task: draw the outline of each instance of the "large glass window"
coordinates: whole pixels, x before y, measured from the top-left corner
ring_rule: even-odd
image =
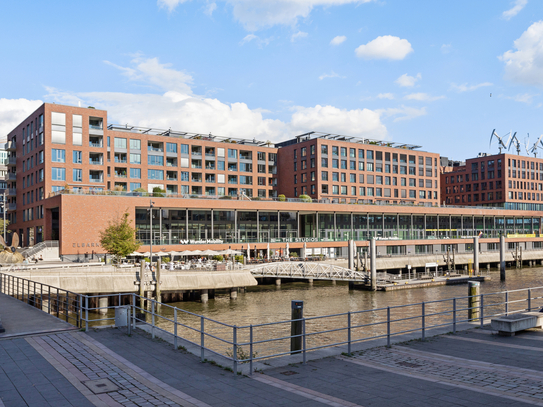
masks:
[[[127,139],[125,138],[121,138],[115,137],[114,140],[114,148],[117,149],[126,149],[127,147]]]
[[[73,151],[73,163],[76,164],[81,164],[82,162],[82,151]]]
[[[66,179],[65,172],[65,168],[52,167],[52,180],[55,181],[65,181]]]
[[[141,154],[132,154],[131,152],[130,157],[130,163],[133,164],[141,164]]]
[[[134,139],[130,139],[130,149],[133,150],[141,150],[141,140]]]
[[[73,181],[76,182],[82,182],[82,169],[76,168],[74,168],[73,171]]]
[[[148,165],[158,165],[160,166],[164,165],[164,157],[162,156],[148,155]]]
[[[148,179],[157,180],[163,180],[164,178],[164,171],[160,170],[156,170],[150,169],[148,171]]]
[[[51,160],[52,162],[65,163],[65,150],[63,149],[52,149],[51,152],[52,156]]]
[[[166,152],[175,153],[177,153],[177,144],[175,143],[166,143]]]
[[[140,179],[141,177],[141,169],[139,168],[130,168],[130,178]]]

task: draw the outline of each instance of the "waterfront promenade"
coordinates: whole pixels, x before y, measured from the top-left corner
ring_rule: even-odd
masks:
[[[251,376],[238,376],[218,366],[200,362],[199,358],[158,339],[154,340],[139,329],[129,337],[119,329],[92,329],[86,334],[55,318],[12,298],[0,294],[0,314],[7,332],[0,335],[0,406],[147,406],[170,405],[197,406],[275,406],[279,405],[328,406],[502,406],[543,405],[543,331],[530,330],[513,337],[498,337],[487,330],[471,329],[456,334],[432,337],[423,342],[417,340],[393,344],[391,348],[380,346],[381,342],[365,343],[361,351],[351,355],[338,355],[308,361],[306,365],[298,364],[296,358],[284,358],[259,366],[259,371]],[[35,326],[38,333],[30,334]]]

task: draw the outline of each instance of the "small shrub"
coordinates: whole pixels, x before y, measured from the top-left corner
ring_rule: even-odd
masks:
[[[235,261],[238,262],[243,263],[243,260],[244,256],[242,255],[236,255],[235,257]]]
[[[163,257],[162,260],[163,263],[167,263],[171,261],[170,257],[166,256],[167,257]]]
[[[222,262],[223,260],[223,256],[221,255],[216,255],[212,257],[213,260]]]
[[[281,194],[279,195],[278,196],[279,201],[283,202],[287,200],[286,199],[285,195]]]

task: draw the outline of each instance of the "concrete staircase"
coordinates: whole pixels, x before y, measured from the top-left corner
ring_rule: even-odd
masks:
[[[44,261],[60,261],[59,252],[59,241],[45,241],[37,244],[32,247],[27,248],[21,251],[21,253],[26,259],[30,260],[34,257],[38,258],[41,256]]]

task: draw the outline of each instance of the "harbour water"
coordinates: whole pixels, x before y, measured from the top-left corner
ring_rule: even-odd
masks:
[[[202,321],[196,314],[210,319],[204,321],[206,332],[228,341],[233,341],[233,327],[218,324],[210,320],[237,326],[237,342],[249,342],[250,325],[256,325],[253,330],[253,340],[259,341],[290,336],[290,322],[262,326],[257,325],[287,321],[291,315],[291,300],[304,301],[304,317],[309,318],[330,315],[336,316],[306,321],[306,333],[325,332],[307,336],[307,347],[323,346],[347,340],[347,317],[351,320],[353,341],[386,334],[386,308],[410,304],[418,304],[411,307],[391,309],[392,320],[402,319],[392,324],[391,331],[396,333],[421,327],[421,303],[426,302],[426,327],[452,321],[452,301],[431,302],[467,296],[468,289],[466,284],[387,292],[376,292],[349,290],[348,283],[316,281],[311,285],[306,282],[289,283],[284,281],[282,286],[264,285],[249,288],[235,300],[231,300],[228,293],[219,293],[207,303],[193,302],[182,302],[169,304],[157,311],[162,316],[171,320],[175,317],[173,307],[177,307],[178,334],[198,344],[201,338],[196,329],[200,329]],[[500,282],[498,271],[489,272],[492,280],[480,283],[482,294],[526,288],[543,286],[543,268],[524,268],[519,270],[508,270],[506,282]],[[290,339],[282,339],[255,345],[254,352],[260,356],[289,351]],[[231,345],[206,335],[205,346],[223,353],[231,349]],[[467,299],[456,301],[458,322],[467,318]],[[156,317],[157,326],[173,333],[173,324],[168,320]],[[486,304],[503,302],[503,297],[485,297]],[[525,307],[526,303],[521,300],[527,296],[525,292],[518,294],[518,307]],[[543,305],[534,300],[532,307]],[[496,310],[503,310],[503,305],[496,305]],[[358,313],[360,310],[382,310]]]

